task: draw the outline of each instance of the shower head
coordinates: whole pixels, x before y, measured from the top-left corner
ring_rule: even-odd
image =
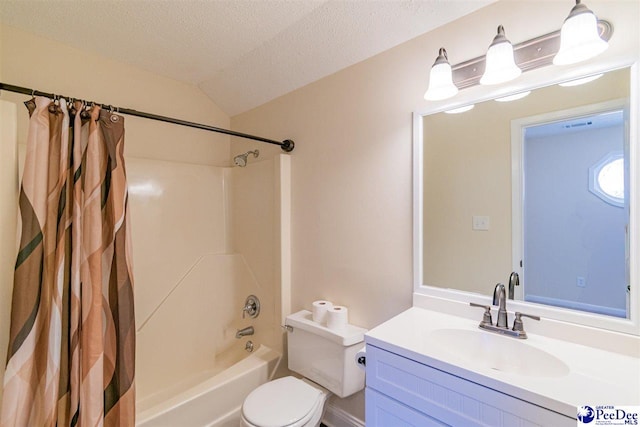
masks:
[[[259,155],[259,150],[255,150],[246,152],[246,153],[238,155],[234,157],[234,161],[235,165],[241,167],[245,167],[247,164],[247,159],[250,154],[252,154],[256,159]]]

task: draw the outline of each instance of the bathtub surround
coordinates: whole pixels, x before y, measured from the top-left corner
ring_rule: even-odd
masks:
[[[95,106],[87,110],[78,102],[68,107],[64,99],[55,104],[50,98],[37,97],[26,102],[30,117],[26,157],[20,193],[20,247],[15,267],[10,336],[0,425],[70,425],[76,421],[83,425],[133,426],[135,414],[135,331],[126,173],[124,159],[124,118]]]
[[[280,321],[281,300],[280,281],[280,247],[286,246],[286,240],[279,237],[276,221],[286,203],[279,199],[281,179],[288,180],[288,155],[282,155],[265,161],[256,160],[243,168],[230,168],[134,158],[128,159],[131,187],[131,201],[134,255],[141,260],[135,265],[138,283],[154,284],[137,290],[138,349],[137,362],[139,403],[145,407],[166,397],[168,390],[184,390],[197,384],[202,378],[224,369],[226,354],[237,349],[243,350],[249,338],[258,346],[264,344],[274,349],[282,348]],[[258,318],[241,317],[247,295],[256,295],[262,303]],[[235,338],[236,331],[252,325],[256,333],[250,337]]]

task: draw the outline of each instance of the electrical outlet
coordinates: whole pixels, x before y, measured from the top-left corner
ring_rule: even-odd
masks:
[[[472,229],[474,230],[485,231],[489,230],[489,226],[490,222],[489,216],[473,216],[472,219]]]
[[[576,280],[576,285],[579,287],[585,288],[586,286],[586,281],[584,277],[580,276],[578,276]]]

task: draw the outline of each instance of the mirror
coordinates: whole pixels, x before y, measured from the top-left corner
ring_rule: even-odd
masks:
[[[415,268],[418,294],[436,288],[473,293],[488,296],[497,282],[507,284],[512,270],[520,275],[520,286],[514,288],[514,299],[535,304],[537,308],[550,307],[563,318],[574,312],[580,317],[607,318],[625,322],[631,311],[627,288],[630,282],[629,253],[630,192],[632,171],[629,117],[631,68],[622,68],[605,73],[596,80],[577,86],[552,85],[536,89],[524,98],[508,102],[485,101],[462,113],[417,114],[416,143],[420,143],[415,182],[420,194],[413,198],[420,206],[415,219],[418,245]],[[628,329],[636,326],[614,326],[610,329]]]

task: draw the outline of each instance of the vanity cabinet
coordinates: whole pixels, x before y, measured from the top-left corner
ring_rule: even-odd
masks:
[[[465,379],[397,354],[392,351],[367,343],[366,376],[366,427],[394,427],[413,426],[417,427],[448,426],[473,427],[478,426],[503,427],[559,427],[576,425],[576,419],[552,411]]]

